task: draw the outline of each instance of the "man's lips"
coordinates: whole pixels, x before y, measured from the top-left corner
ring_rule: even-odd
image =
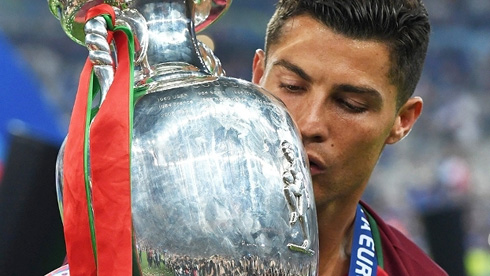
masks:
[[[312,176],[322,173],[325,169],[325,167],[321,161],[314,155],[312,154],[308,154],[309,163],[310,167],[310,172]]]

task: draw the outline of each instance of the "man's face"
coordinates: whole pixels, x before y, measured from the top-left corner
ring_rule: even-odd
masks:
[[[322,24],[306,15],[291,18],[284,27],[280,41],[270,47],[266,64],[264,53],[259,51],[254,58],[254,71],[253,82],[259,84],[278,97],[284,102],[299,128],[305,148],[309,158],[314,187],[316,204],[321,205],[336,199],[358,201],[385,144],[397,142],[408,132],[414,122],[409,122],[400,113],[408,108],[404,106],[398,113],[396,107],[396,88],[388,78],[390,65],[388,48],[380,42],[351,39],[333,32]],[[419,104],[415,118],[421,113],[421,99]]]

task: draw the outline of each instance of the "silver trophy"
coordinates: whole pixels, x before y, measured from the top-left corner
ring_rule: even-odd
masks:
[[[221,0],[49,0],[50,9],[61,22],[64,29],[73,40],[88,47],[90,57],[103,92],[109,88],[113,80],[113,65],[117,63],[109,44],[103,39],[106,28],[104,20],[96,17],[86,23],[82,21],[88,8],[104,2],[116,8],[116,24],[129,26],[135,35],[139,50],[135,54],[135,89],[145,88],[146,93],[135,102],[132,148],[131,205],[133,226],[139,265],[144,276],[158,271],[159,275],[222,275],[317,275],[318,241],[316,212],[309,168],[301,141],[294,123],[282,103],[268,92],[249,82],[225,76],[220,63],[210,49],[196,39],[195,33],[209,25],[227,9],[231,1]],[[62,146],[57,169],[57,188],[59,202],[62,210],[62,192],[63,150]]]

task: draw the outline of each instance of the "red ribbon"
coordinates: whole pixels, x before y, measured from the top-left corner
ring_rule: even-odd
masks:
[[[87,197],[85,189],[84,156],[85,129],[86,121],[88,93],[91,81],[92,62],[87,59],[81,74],[78,92],[75,101],[66,141],[63,159],[63,223],[67,255],[68,261],[71,267],[71,275],[85,275],[89,276],[96,275],[96,269],[91,240],[88,212]]]
[[[132,275],[132,234],[130,172],[131,121],[132,89],[132,61],[131,40],[126,32],[116,28],[112,35],[107,36],[109,40],[113,36],[116,44],[118,61],[113,83],[110,88],[105,99],[90,126],[90,160],[92,191],[92,205],[93,209],[97,260],[95,260],[90,231],[90,221],[88,217],[87,194],[85,190],[84,143],[87,137],[85,132],[87,122],[88,102],[93,65],[88,59],[81,75],[79,88],[70,124],[64,155],[64,214],[64,227],[68,261],[70,266],[70,275]],[[110,15],[113,21],[115,17],[112,7],[106,4],[102,4],[89,9],[86,20],[103,14]]]

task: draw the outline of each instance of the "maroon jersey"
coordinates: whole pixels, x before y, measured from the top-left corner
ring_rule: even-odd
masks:
[[[438,276],[447,276],[448,274],[423,252],[418,246],[399,231],[393,227],[387,224],[365,203],[361,201],[361,204],[364,209],[371,217],[370,222],[373,229],[372,221],[374,220],[380,237],[373,232],[373,237],[377,243],[382,247],[382,255],[383,269],[389,276],[419,276],[423,275]]]

